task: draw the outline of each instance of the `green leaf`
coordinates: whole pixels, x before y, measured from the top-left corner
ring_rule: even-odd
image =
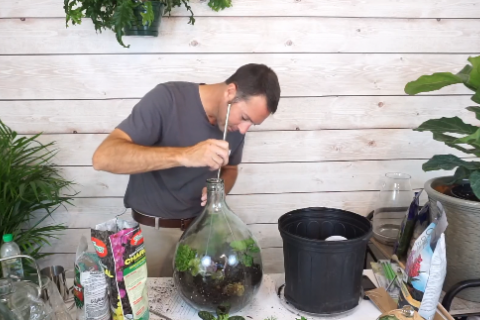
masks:
[[[478,91],[480,88],[480,56],[476,56],[478,57],[469,57],[468,60],[472,65],[472,69],[469,75],[469,79],[467,83],[470,86],[475,90],[473,91]]]
[[[467,149],[459,145],[455,144],[457,140],[457,138],[452,136],[439,133],[433,133],[433,136],[434,140],[438,141],[443,142],[448,146],[454,148],[463,152],[467,154],[474,154],[479,157],[480,157],[480,150],[473,148],[475,149]]]
[[[124,28],[130,27],[132,22],[135,18],[133,10],[135,6],[134,2],[130,0],[118,0],[118,4],[114,11],[112,19],[113,23],[113,29],[116,35],[117,40],[119,44],[128,49],[130,46],[126,46],[123,42],[122,38],[124,34]]]
[[[472,106],[465,108],[470,111],[475,113],[476,119],[480,120],[480,107],[476,106]]]
[[[245,320],[245,318],[241,316],[231,316],[233,317],[229,317],[228,320]]]
[[[242,258],[242,263],[247,267],[251,267],[253,264],[253,257],[248,255],[244,255]]]
[[[422,168],[424,171],[445,170],[451,170],[459,166],[465,167],[466,169],[471,171],[480,169],[480,163],[467,162],[453,155],[435,155],[429,160],[423,164]]]
[[[480,199],[480,171],[475,171],[473,172],[472,172],[469,178],[471,187],[476,197]]]
[[[220,10],[222,10],[232,6],[231,0],[209,0],[208,5],[211,9],[218,12]]]
[[[470,74],[473,69],[474,68],[470,65],[465,65],[463,69],[456,74],[463,79],[464,79],[464,82],[468,82],[468,80],[470,76]]]
[[[248,238],[244,240],[245,244],[248,246],[256,245],[255,244],[255,240],[254,242],[253,238]]]
[[[223,303],[217,306],[216,311],[216,312],[219,317],[222,316],[226,316],[226,319],[228,319],[228,315],[230,310],[231,310],[231,306],[230,303],[223,302]]]
[[[251,253],[258,253],[260,252],[260,248],[258,246],[254,245],[254,246],[249,247],[248,252]]]
[[[421,124],[418,128],[414,129],[414,131],[421,131],[419,132],[428,131],[442,133],[448,132],[451,133],[465,134],[469,135],[474,133],[477,131],[477,127],[469,124],[464,123],[463,120],[458,117],[447,118],[443,117],[439,119],[434,119],[428,120]]]
[[[410,95],[414,95],[423,92],[428,92],[438,90],[446,86],[459,83],[464,83],[465,77],[458,75],[453,74],[449,72],[441,72],[439,73],[435,73],[431,75],[423,75],[414,81],[408,82],[405,88],[405,93]]]
[[[237,240],[239,241],[234,241],[230,243],[230,246],[236,251],[245,251],[247,249],[247,245],[246,245],[245,241],[241,240]]]
[[[176,269],[182,272],[184,272],[188,270],[189,269],[191,260],[195,259],[196,255],[196,251],[185,244],[180,244],[177,251],[175,258],[175,265]]]
[[[142,12],[140,13],[142,17],[142,24],[146,26],[147,26],[151,25],[154,20],[154,16],[153,7],[151,1],[147,1],[143,4],[144,10],[146,12]]]
[[[381,317],[377,320],[400,320],[394,315],[386,315]]]
[[[475,103],[479,103],[480,105],[480,88],[479,88],[472,97],[471,100],[475,102]]]
[[[462,166],[461,166],[456,169],[456,170],[453,177],[446,182],[449,185],[460,182],[461,181],[465,179],[468,179],[471,173],[471,171],[466,168]]]
[[[214,320],[216,319],[215,316],[210,313],[206,311],[199,311],[198,314],[199,317],[204,320]]]
[[[455,140],[454,143],[460,143],[469,144],[477,148],[480,148],[480,127],[476,132],[472,134]]]
[[[199,258],[195,258],[189,261],[188,269],[189,269],[192,276],[197,276],[200,270],[200,260]]]

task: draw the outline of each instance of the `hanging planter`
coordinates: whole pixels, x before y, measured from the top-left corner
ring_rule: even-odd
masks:
[[[193,25],[195,21],[194,15],[189,4],[189,0],[105,0],[101,2],[88,0],[64,0],[64,8],[66,15],[66,27],[70,22],[74,25],[80,24],[83,18],[90,18],[94,24],[95,29],[98,33],[106,29],[110,29],[115,33],[118,43],[126,48],[131,47],[123,43],[123,36],[152,36],[157,37],[161,19],[163,15],[170,15],[172,8],[184,6],[190,14],[188,23]],[[214,11],[222,10],[231,6],[231,0],[208,0],[208,6]]]
[[[124,35],[129,36],[151,36],[156,37],[158,36],[160,23],[163,15],[165,6],[161,1],[151,1],[151,8],[140,5],[134,8],[133,12],[135,17],[136,18],[132,19],[131,26],[124,27]],[[144,21],[144,16],[149,15],[153,15],[153,21],[150,23]]]

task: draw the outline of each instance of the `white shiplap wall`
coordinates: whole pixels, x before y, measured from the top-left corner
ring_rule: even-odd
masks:
[[[80,193],[73,207],[58,210],[53,217],[56,222],[64,222],[71,228],[65,236],[44,251],[56,253],[49,262],[71,265],[79,237],[95,224],[124,211],[122,198],[128,177],[93,171],[90,158],[100,142],[130,111],[139,98],[159,82],[174,80],[216,82],[224,80],[240,66],[249,62],[266,63],[278,73],[282,88],[282,97],[278,112],[248,134],[240,177],[227,201],[249,226],[260,240],[268,272],[282,269],[282,244],[276,226],[277,217],[290,210],[311,205],[344,208],[365,215],[371,210],[382,175],[390,170],[411,173],[413,188],[421,188],[427,179],[445,172],[424,173],[420,165],[433,154],[449,152],[461,155],[432,140],[430,134],[410,130],[429,118],[458,115],[470,123],[476,120],[463,109],[471,104],[466,89],[459,85],[427,95],[411,97],[403,93],[405,84],[423,74],[439,71],[458,71],[466,62],[467,56],[480,54],[480,3],[476,0],[355,0],[343,1],[321,0],[233,0],[233,7],[218,13],[211,11],[203,0],[191,0],[197,21],[194,26],[188,25],[185,10],[176,10],[170,18],[162,19],[159,38],[125,37],[130,49],[120,48],[110,30],[96,35],[91,23],[85,20],[80,26],[65,28],[62,0],[0,0],[0,119],[22,134],[44,133],[42,141],[56,141],[60,152],[56,160],[67,177],[75,180]]]

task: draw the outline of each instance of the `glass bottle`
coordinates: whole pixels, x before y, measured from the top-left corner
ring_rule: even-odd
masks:
[[[405,305],[402,309],[397,309],[386,312],[377,318],[377,320],[390,320],[394,319],[401,320],[423,320],[423,319],[413,307],[409,305]]]
[[[262,268],[261,251],[255,238],[242,220],[232,212],[225,201],[224,184],[222,179],[207,179],[207,203],[203,212],[189,227],[182,236],[177,245],[173,261],[175,286],[181,297],[191,306],[200,311],[228,313],[235,313],[250,303],[261,285],[263,274]]]
[[[408,209],[413,198],[413,191],[410,182],[411,176],[405,173],[395,172],[386,173],[384,179],[374,211],[373,220],[373,230],[374,238],[383,243],[389,245],[393,245],[397,238],[402,221]]]

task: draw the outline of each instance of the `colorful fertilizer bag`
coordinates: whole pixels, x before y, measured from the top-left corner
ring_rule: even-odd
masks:
[[[398,309],[406,305],[411,305],[425,320],[431,320],[435,315],[443,284],[446,274],[446,249],[444,232],[448,224],[446,219],[446,215],[441,204],[437,201],[437,205],[440,209],[441,215],[434,220],[416,240],[408,257],[402,279],[400,283],[400,294],[398,302]]]
[[[91,231],[92,241],[99,257],[104,265],[105,273],[109,281],[111,307],[114,320],[122,320],[126,319],[139,320],[148,320],[149,316],[149,312],[147,290],[147,268],[143,234],[138,223],[134,221],[127,221],[119,219],[113,219],[98,225]]]

